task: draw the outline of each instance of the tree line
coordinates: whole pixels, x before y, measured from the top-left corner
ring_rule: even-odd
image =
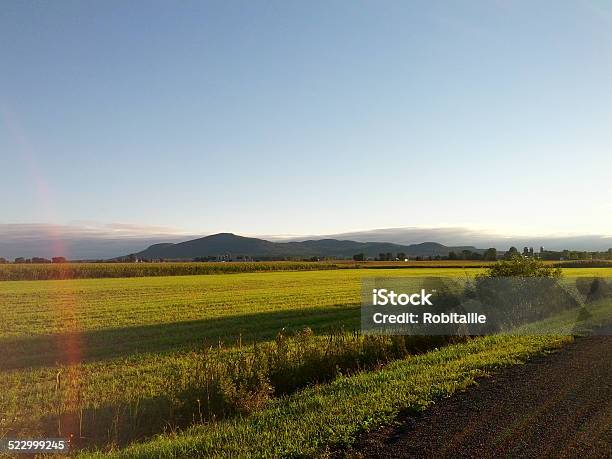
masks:
[[[58,263],[67,263],[67,259],[64,257],[53,257],[50,259],[39,257],[26,258],[24,257],[16,257],[13,262],[15,264],[35,264]],[[7,264],[11,262],[5,258],[0,257],[0,264]]]
[[[354,261],[365,261],[369,260],[378,261],[404,261],[409,259],[416,261],[429,260],[479,260],[486,261],[509,260],[518,256],[537,259],[553,261],[574,260],[612,260],[612,247],[606,251],[579,251],[569,250],[555,251],[545,250],[541,247],[539,252],[534,251],[534,247],[523,247],[522,252],[512,245],[506,252],[499,252],[494,248],[489,248],[483,251],[474,251],[467,249],[459,251],[450,251],[447,256],[442,255],[409,257],[403,252],[399,252],[395,254],[389,252],[385,253],[381,253],[376,257],[368,257],[363,253],[356,254],[352,257]]]

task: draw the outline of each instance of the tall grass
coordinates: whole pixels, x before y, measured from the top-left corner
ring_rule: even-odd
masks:
[[[275,340],[246,346],[238,343],[232,348],[216,347],[186,353],[162,370],[163,378],[154,375],[147,385],[145,373],[136,382],[141,388],[128,397],[123,396],[130,388],[109,387],[96,381],[96,373],[81,365],[55,368],[55,381],[47,386],[46,400],[48,407],[36,420],[24,418],[5,427],[5,436],[17,435],[72,436],[76,445],[105,447],[122,444],[171,429],[237,416],[243,416],[262,409],[275,397],[291,394],[304,387],[332,381],[339,376],[376,368],[391,361],[463,339],[459,337],[364,336],[358,333],[339,330],[329,335],[316,336],[309,328],[293,333],[280,332]],[[125,372],[131,371],[126,365]]]

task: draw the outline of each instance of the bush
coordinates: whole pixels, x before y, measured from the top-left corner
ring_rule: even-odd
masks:
[[[487,311],[487,316],[490,320],[488,332],[510,330],[519,325],[540,320],[562,311],[579,306],[577,300],[561,285],[560,280],[562,273],[560,268],[546,265],[541,260],[515,255],[507,260],[499,261],[489,268],[485,274],[477,276],[473,284],[468,286],[468,296],[478,301],[480,305],[479,309]]]
[[[489,267],[484,277],[496,278],[501,277],[535,277],[560,278],[562,274],[561,267],[547,265],[542,261],[537,259],[525,257],[519,255],[515,255],[507,260],[502,260]]]

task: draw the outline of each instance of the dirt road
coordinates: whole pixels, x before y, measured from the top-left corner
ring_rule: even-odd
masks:
[[[478,385],[462,393],[441,401],[418,416],[401,415],[396,425],[365,434],[354,450],[358,456],[375,458],[504,457],[568,457],[601,457],[612,458],[612,336],[594,336],[578,339],[572,344],[557,353],[532,360],[526,364],[508,368],[491,377],[480,380]]]

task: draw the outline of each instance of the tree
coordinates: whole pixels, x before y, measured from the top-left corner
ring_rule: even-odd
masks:
[[[8,263],[8,260],[2,257],[0,257],[0,264],[4,264]]]
[[[394,258],[393,257],[392,253],[388,252],[386,254],[386,261],[390,261]]]
[[[361,253],[353,255],[353,260],[356,261],[363,261],[365,260],[365,256],[364,253]]]
[[[25,258],[21,257],[18,257],[14,259],[14,263],[17,264],[21,264],[26,263],[26,262]]]
[[[450,251],[448,256],[449,260],[457,260],[458,258],[457,254],[453,251]]]
[[[512,245],[506,253],[505,256],[506,259],[510,259],[517,255],[519,255],[519,253],[516,247],[513,246]]]
[[[33,257],[31,260],[32,263],[51,263],[51,260],[45,259],[47,258],[37,257]]]
[[[53,257],[52,259],[52,263],[66,263],[67,261],[65,257]]]
[[[397,255],[397,257],[398,259],[403,261],[404,260],[407,258],[405,253],[403,252],[399,252]]]
[[[496,261],[497,259],[497,250],[494,248],[489,248],[484,252],[483,257],[483,259],[489,261]]]

